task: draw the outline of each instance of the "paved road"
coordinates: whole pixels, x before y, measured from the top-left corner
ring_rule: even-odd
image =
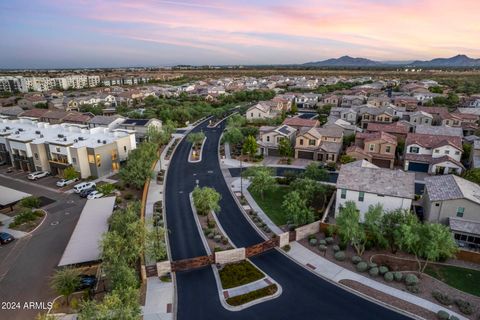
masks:
[[[16,320],[33,319],[39,310],[22,308],[25,302],[42,302],[47,303],[57,296],[50,288],[50,276],[57,265],[72,233],[85,202],[86,201],[74,194],[65,194],[49,191],[35,184],[40,184],[42,180],[33,183],[14,180],[1,176],[0,181],[1,185],[30,193],[37,196],[45,196],[57,201],[44,208],[49,212],[42,226],[31,235],[15,241],[8,245],[0,247],[0,302],[19,302],[22,307],[16,310],[0,310],[0,320]]]
[[[259,304],[239,312],[230,312],[222,307],[219,300],[214,277],[210,267],[186,272],[177,272],[178,319],[333,319],[407,319],[404,316],[354,295],[314,275],[279,252],[273,250],[251,259],[254,263],[280,283],[284,291],[279,298]],[[188,197],[198,178],[200,186],[212,186],[222,194],[220,220],[224,229],[237,246],[247,246],[263,241],[247,221],[237,206],[229,191],[220,171],[217,155],[217,147],[221,129],[207,129],[204,123],[193,131],[204,130],[207,138],[203,151],[202,163],[192,164],[187,161],[190,144],[185,141],[181,142],[171,162],[167,177],[166,204],[167,219],[172,256],[174,260],[189,258],[206,254],[193,218]]]

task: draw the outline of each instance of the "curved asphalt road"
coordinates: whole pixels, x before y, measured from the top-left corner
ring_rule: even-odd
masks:
[[[219,300],[215,279],[211,267],[185,272],[176,272],[177,290],[177,316],[179,320],[190,319],[310,319],[336,319],[340,320],[353,319],[407,319],[406,317],[348,292],[316,276],[274,249],[251,259],[255,264],[272,277],[282,286],[283,292],[280,297],[251,307],[239,312],[231,312],[223,308]],[[191,163],[187,161],[191,144],[183,141],[179,144],[170,164],[167,177],[166,206],[170,245],[173,260],[190,258],[206,254],[193,217],[188,196],[193,189],[198,178],[200,186],[211,186],[221,193],[222,199],[220,203],[221,209],[219,216],[220,222],[232,241],[239,247],[249,246],[263,241],[243,215],[228,189],[219,166],[217,155],[218,140],[224,127],[209,129],[205,123],[197,127],[194,131],[204,130],[207,138],[203,151],[203,160],[199,163]]]

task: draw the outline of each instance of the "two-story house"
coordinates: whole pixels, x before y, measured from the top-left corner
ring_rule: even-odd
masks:
[[[433,121],[433,117],[434,116],[429,113],[422,111],[418,111],[411,113],[409,117],[409,123],[415,126],[420,125],[432,125]]]
[[[420,172],[427,172],[431,174],[447,174],[452,173],[461,174],[465,168],[460,162],[463,150],[461,138],[452,136],[433,135],[413,133],[409,133],[405,142],[405,153],[404,170]]]
[[[298,130],[301,128],[308,127],[318,127],[320,124],[319,120],[315,119],[311,119],[296,117],[287,117],[283,122],[284,125],[287,125],[292,127]]]
[[[367,104],[372,106],[375,107],[387,107],[391,105],[391,99],[387,96],[370,96],[367,100]]]
[[[298,108],[311,109],[316,109],[317,105],[320,100],[322,95],[321,94],[307,93],[302,93],[304,94],[299,94],[295,95],[295,102]]]
[[[417,99],[413,97],[409,96],[398,96],[393,99],[393,104],[398,107],[402,107],[406,108],[407,111],[415,111],[417,108],[419,103]]]
[[[250,120],[263,119],[271,119],[276,117],[281,114],[283,107],[281,104],[275,102],[269,101],[261,101],[248,109],[246,113],[246,119],[250,121]]]
[[[426,221],[440,223],[448,225],[454,235],[455,240],[462,246],[478,248],[480,244],[480,186],[474,183],[455,175],[445,175],[443,176],[434,176],[425,178],[425,186],[423,198],[424,216]]]
[[[398,170],[392,170],[379,167],[364,160],[360,160],[352,163],[342,165],[341,167],[336,185],[337,191],[336,198],[335,215],[338,215],[342,206],[348,201],[353,201],[360,212],[360,221],[364,221],[364,215],[368,210],[369,206],[378,204],[382,205],[385,210],[392,210],[401,209],[410,210],[415,194],[415,174]]]
[[[331,95],[327,95],[323,97],[322,102],[323,105],[327,104],[335,106],[339,106],[340,98],[338,95],[332,94]]]
[[[349,108],[352,107],[356,106],[360,106],[364,104],[366,100],[366,97],[362,95],[343,95],[341,101],[341,107]]]
[[[368,123],[367,127],[366,132],[372,133],[377,132],[384,132],[393,135],[397,137],[398,141],[403,141],[406,139],[407,135],[410,131],[410,126],[406,123],[402,121],[398,121],[390,124],[374,123]]]
[[[340,127],[331,127],[327,127],[319,128],[315,127],[311,128],[301,128],[298,133],[295,142],[295,158],[307,159],[312,160],[326,162],[337,162],[342,147],[343,131]]]
[[[389,108],[379,108],[363,107],[359,109],[358,114],[360,118],[360,128],[366,129],[369,123],[373,122],[376,123],[391,123],[394,121],[395,113],[393,109]]]
[[[380,167],[393,169],[395,160],[395,155],[397,144],[398,144],[396,136],[383,132],[376,132],[374,133],[357,133],[355,137],[355,143],[356,144],[346,149],[346,154],[358,160],[366,160]]]
[[[293,146],[295,142],[295,137],[296,129],[287,125],[281,125],[277,127],[268,126],[264,126],[260,127],[259,132],[259,137],[257,141],[259,148],[260,154],[267,156],[280,156],[278,148],[279,143],[283,139],[287,139],[291,144]]]

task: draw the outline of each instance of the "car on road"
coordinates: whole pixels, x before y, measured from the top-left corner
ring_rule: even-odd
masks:
[[[0,244],[7,244],[11,242],[16,239],[10,234],[5,232],[0,232]]]
[[[95,276],[91,275],[80,275],[79,278],[80,278],[80,282],[78,288],[77,286],[77,290],[93,289],[95,286],[97,282],[97,280]]]
[[[74,186],[74,188],[73,188],[75,193],[79,193],[84,190],[89,189],[93,187],[96,187],[96,183],[94,182],[83,182]]]
[[[80,195],[81,198],[85,198],[91,193],[96,190],[96,187],[91,187],[93,188],[86,189],[81,191],[79,195]]]
[[[63,187],[71,184],[79,180],[77,179],[79,178],[75,178],[71,179],[62,179],[56,182],[56,185],[59,187]]]
[[[50,173],[46,171],[38,171],[28,174],[27,178],[30,180],[35,180],[48,176]]]
[[[87,198],[88,200],[97,199],[103,197],[103,193],[100,192],[96,190],[94,191],[89,194],[88,194]]]

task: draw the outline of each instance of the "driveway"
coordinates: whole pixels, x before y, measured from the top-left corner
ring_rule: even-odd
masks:
[[[53,300],[57,295],[49,286],[50,278],[61,257],[76,224],[86,200],[79,198],[78,195],[53,192],[31,182],[1,177],[0,184],[12,188],[26,192],[36,196],[43,196],[57,200],[43,208],[47,211],[46,221],[32,234],[9,244],[0,247],[0,293],[1,301],[20,303],[21,308],[14,310],[0,310],[1,320],[19,319],[17,320],[32,319],[42,310],[23,308],[24,303],[36,302],[45,304]]]

